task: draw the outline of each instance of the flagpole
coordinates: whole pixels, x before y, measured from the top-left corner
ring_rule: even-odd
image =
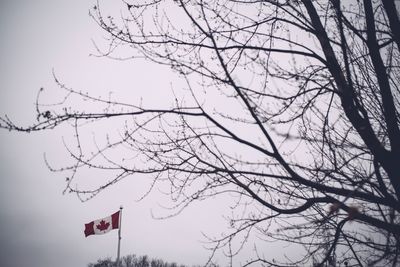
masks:
[[[123,207],[121,205],[120,208],[119,220],[118,235],[118,242],[117,259],[117,267],[121,266],[120,265],[120,250],[121,234],[121,227],[122,215],[122,211]]]

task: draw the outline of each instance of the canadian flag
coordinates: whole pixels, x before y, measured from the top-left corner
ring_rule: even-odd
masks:
[[[101,219],[95,220],[86,224],[85,225],[85,229],[84,231],[85,237],[92,235],[104,234],[112,230],[113,229],[118,229],[119,225],[120,211],[119,211],[117,212],[116,212],[110,216]]]

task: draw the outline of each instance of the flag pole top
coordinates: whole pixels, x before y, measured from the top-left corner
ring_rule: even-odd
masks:
[[[120,210],[124,209],[123,208],[122,204],[120,207]]]

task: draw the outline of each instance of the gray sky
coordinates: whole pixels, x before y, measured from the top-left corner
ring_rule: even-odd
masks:
[[[117,246],[117,230],[104,235],[85,238],[83,232],[85,223],[110,215],[119,209],[120,204],[124,206],[122,225],[122,255],[132,254],[147,255],[190,265],[205,263],[209,255],[200,241],[204,240],[201,232],[216,236],[225,229],[225,223],[222,215],[229,215],[226,198],[214,199],[192,205],[178,216],[165,220],[154,220],[151,214],[165,214],[165,210],[161,208],[168,200],[156,191],[143,201],[135,201],[147,190],[148,178],[138,175],[132,176],[109,188],[92,200],[82,203],[75,195],[62,195],[65,184],[65,173],[51,173],[46,166],[43,158],[44,152],[53,166],[64,166],[68,161],[68,154],[62,143],[63,137],[68,141],[73,133],[69,127],[60,127],[52,131],[27,134],[0,131],[0,266],[5,267],[65,267],[84,266],[100,258],[109,257],[115,258]],[[170,95],[171,82],[179,84],[167,69],[142,61],[118,61],[90,56],[95,51],[92,39],[103,45],[107,42],[102,40],[103,34],[95,23],[88,15],[88,11],[96,2],[92,0],[0,0],[0,116],[7,115],[18,124],[27,125],[35,120],[35,100],[39,88],[44,87],[49,101],[56,102],[61,98],[52,76],[53,68],[60,80],[68,86],[98,96],[106,96],[112,91],[112,96],[126,102],[139,103],[143,97],[145,104],[158,105]],[[283,250],[274,243],[259,249],[270,258],[278,254],[294,252],[288,246]],[[251,256],[251,245],[235,262],[236,266]],[[111,8],[117,1],[105,1]],[[89,179],[96,179],[95,174],[87,173]],[[226,262],[221,255],[218,263]],[[112,132],[115,128],[110,124],[109,128]]]
[[[110,215],[124,205],[123,224],[122,255],[133,253],[140,255],[146,254],[166,260],[189,264],[203,264],[209,254],[202,248],[202,232],[215,234],[221,231],[223,206],[214,201],[195,204],[177,217],[162,221],[152,219],[151,212],[163,213],[159,205],[164,201],[157,192],[138,204],[135,200],[145,191],[144,177],[131,177],[107,190],[91,201],[82,203],[73,195],[62,195],[65,183],[63,174],[49,172],[43,159],[44,152],[54,165],[61,166],[68,157],[61,141],[63,136],[70,136],[70,129],[62,128],[53,131],[25,134],[0,131],[0,251],[1,267],[85,266],[101,257],[115,257],[117,246],[117,230],[101,236],[85,238],[83,233],[84,223]],[[53,68],[65,84],[100,95],[112,90],[114,94],[139,100],[142,95],[151,101],[159,94],[159,88],[169,87],[169,77],[166,71],[144,63],[118,62],[89,56],[94,50],[91,39],[101,40],[102,34],[87,14],[94,1],[69,0],[56,1],[48,0],[0,0],[0,30],[1,38],[0,61],[0,116],[7,115],[18,123],[27,124],[35,120],[34,102],[39,88],[43,86],[50,97],[56,88],[52,75]],[[157,72],[157,79],[148,74]]]

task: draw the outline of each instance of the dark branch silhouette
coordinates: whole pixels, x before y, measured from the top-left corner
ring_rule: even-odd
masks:
[[[68,173],[66,192],[77,193],[82,200],[90,199],[107,187],[128,176],[139,173],[148,174],[154,178],[151,189],[167,182],[175,214],[193,202],[222,194],[231,194],[236,212],[230,220],[230,232],[212,240],[212,257],[218,248],[233,259],[252,235],[262,236],[262,240],[286,242],[304,247],[302,255],[292,259],[277,256],[267,258],[256,250],[255,255],[246,265],[285,266],[326,265],[357,266],[364,265],[395,266],[399,261],[400,242],[400,114],[400,30],[398,6],[395,1],[343,1],[273,0],[255,1],[226,0],[198,1],[126,0],[121,2],[121,14],[108,16],[99,1],[89,14],[110,39],[108,49],[104,50],[96,46],[98,54],[118,60],[144,58],[158,64],[169,66],[187,84],[166,109],[96,97],[68,87],[55,78],[56,82],[63,93],[61,102],[44,105],[40,97],[46,91],[40,90],[37,101],[37,121],[30,126],[20,126],[7,117],[0,118],[1,128],[18,131],[45,131],[68,123],[74,130],[75,145],[64,143],[74,163],[59,169],[49,166],[52,170]],[[71,186],[89,169],[101,171],[109,180],[91,188]],[[109,131],[104,142],[98,139],[102,132],[94,129],[109,123],[118,128],[119,134]],[[93,139],[87,139],[93,131],[98,132]]]

